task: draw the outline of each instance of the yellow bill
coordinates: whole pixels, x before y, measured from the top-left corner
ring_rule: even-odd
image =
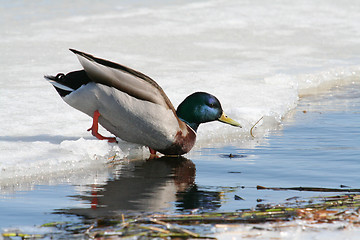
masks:
[[[242,126],[236,121],[230,118],[223,112],[220,118],[218,118],[219,121],[225,123],[229,124],[233,126],[236,126],[241,128]]]

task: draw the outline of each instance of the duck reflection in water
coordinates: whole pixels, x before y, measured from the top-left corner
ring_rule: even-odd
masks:
[[[90,194],[75,196],[78,200],[91,203],[91,207],[87,208],[80,208],[61,210],[60,213],[79,215],[92,218],[133,212],[133,213],[150,212],[168,212],[196,209],[213,210],[220,207],[220,192],[199,191],[195,183],[196,170],[195,165],[191,160],[182,157],[174,158],[163,157],[161,158],[148,160],[131,162],[123,168],[121,168],[115,178],[109,181],[104,185],[99,188],[94,187]]]

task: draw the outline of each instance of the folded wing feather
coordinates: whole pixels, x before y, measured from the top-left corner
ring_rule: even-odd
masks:
[[[153,80],[149,77],[139,72],[119,64],[106,60],[94,57],[94,56],[75,50],[69,49],[76,54],[85,71],[91,80],[97,83],[100,83],[115,88],[132,96],[138,99],[155,103],[163,106],[168,109],[171,109],[175,115],[175,110],[172,104],[160,86]]]

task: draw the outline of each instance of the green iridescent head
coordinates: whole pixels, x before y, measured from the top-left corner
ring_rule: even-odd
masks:
[[[241,125],[235,121],[225,115],[223,111],[220,103],[218,99],[214,96],[210,94],[203,92],[196,92],[187,97],[178,107],[176,112],[178,117],[186,123],[196,132],[198,127],[201,123],[204,123],[218,120],[219,121],[235,126],[241,127]]]

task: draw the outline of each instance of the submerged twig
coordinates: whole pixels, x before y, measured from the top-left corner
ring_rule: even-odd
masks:
[[[179,227],[177,227],[169,223],[165,222],[155,219],[151,219],[151,221],[157,224],[163,225],[164,226],[169,229],[173,229],[186,234],[192,237],[199,237],[200,235],[196,233],[190,231]]]
[[[267,187],[257,185],[257,190],[268,190],[285,191],[289,190],[302,191],[306,191],[323,192],[360,192],[360,189],[348,189],[330,188],[312,187],[284,187]]]
[[[122,219],[122,223],[125,224],[125,218],[124,214],[121,215]]]
[[[7,238],[14,237],[19,237],[23,239],[30,239],[43,238],[44,236],[45,235],[37,234],[29,234],[13,232],[6,232],[8,233],[3,233],[2,236]]]
[[[263,116],[251,127],[250,132],[251,136],[255,138],[255,136],[253,134],[253,130],[258,123],[262,120],[264,116]]]
[[[343,193],[335,196],[321,196],[315,201],[305,201],[300,206],[297,198],[288,198],[286,204],[266,204],[258,205],[256,209],[244,209],[240,211],[232,212],[209,212],[198,214],[154,214],[143,216],[132,217],[122,214],[111,219],[99,220],[90,225],[84,224],[80,226],[81,231],[74,231],[74,227],[70,224],[66,224],[65,229],[63,224],[53,223],[44,224],[43,227],[54,227],[60,229],[64,229],[74,234],[84,234],[87,238],[98,239],[104,237],[105,239],[131,238],[139,239],[143,237],[147,239],[152,238],[175,239],[173,238],[192,239],[198,238],[216,239],[205,232],[199,234],[186,229],[183,225],[192,226],[203,224],[220,224],[247,223],[281,222],[296,219],[300,219],[312,223],[331,223],[335,221],[347,222],[355,226],[360,227],[360,218],[359,214],[360,204],[360,194],[354,193]],[[292,188],[280,188],[257,186],[258,190],[287,190],[314,191],[333,192],[337,190],[350,191],[360,191],[360,189],[339,189],[300,187]],[[14,232],[2,233],[2,237],[7,237],[38,238],[45,237],[45,235],[35,234],[36,235]],[[289,200],[297,200],[294,204],[290,206]],[[53,237],[49,233],[46,237]]]
[[[149,230],[162,233],[165,234],[170,234],[171,232],[167,230],[153,226],[138,226],[141,228],[147,230]]]
[[[90,231],[95,227],[95,223],[91,224],[89,228],[88,227],[84,233],[86,235],[93,239],[94,238],[91,233]]]

